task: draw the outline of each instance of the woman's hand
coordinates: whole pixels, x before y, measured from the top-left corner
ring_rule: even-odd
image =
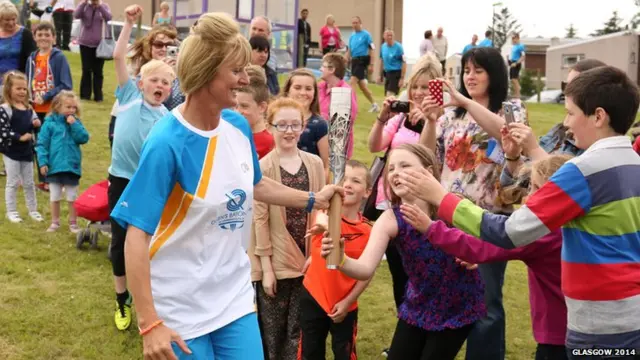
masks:
[[[344,189],[336,185],[330,185],[325,185],[320,192],[316,193],[315,196],[314,209],[319,210],[324,210],[329,208],[330,201],[334,194],[339,194],[340,196],[344,196]]]
[[[276,293],[277,280],[273,271],[265,271],[267,272],[263,272],[262,284],[264,292],[270,297],[275,297]]]
[[[143,10],[141,6],[135,4],[128,6],[125,10],[125,18],[127,22],[131,24],[135,24],[140,17],[142,16]]]
[[[326,259],[333,249],[334,247],[332,239],[330,237],[329,232],[325,232],[323,236],[321,248],[321,256]],[[344,238],[340,238],[340,246],[344,248]]]
[[[400,207],[400,211],[402,214],[404,219],[414,228],[423,234],[426,233],[432,221],[426,213],[415,204],[402,204]]]
[[[407,118],[410,122],[412,125],[416,125],[418,122],[422,121],[426,121],[426,117],[420,107],[415,105],[412,100],[411,102],[410,100],[411,105],[411,109],[409,113],[407,114]]]
[[[36,119],[32,121],[32,124],[34,128],[37,128],[41,126],[41,121],[38,119]]]
[[[407,169],[401,173],[399,179],[401,184],[405,185],[413,195],[428,202],[433,205],[439,206],[442,200],[447,193],[438,180],[426,169],[415,170],[411,169]]]
[[[33,135],[32,134],[28,132],[20,136],[19,141],[24,142],[25,142],[29,141],[33,139]]]
[[[444,112],[443,107],[438,104],[438,102],[431,96],[429,95],[425,97],[420,105],[421,110],[426,116],[428,121],[432,122],[436,122],[443,113]]]
[[[443,108],[452,107],[459,107],[466,108],[467,104],[472,100],[466,97],[459,92],[448,80],[442,79],[442,83],[446,88],[450,96],[449,102],[443,105]]]
[[[456,263],[463,267],[464,267],[468,270],[476,270],[478,267],[478,265],[467,262],[458,258],[455,259]]]
[[[184,353],[191,354],[191,351],[187,345],[177,333],[164,325],[160,324],[151,330],[150,332],[143,336],[143,352],[145,360],[176,360],[178,359],[172,349],[172,342],[176,343]]]
[[[328,230],[328,215],[323,212],[317,212],[314,225],[310,227],[304,237],[310,238],[320,234],[322,234]]]
[[[397,100],[394,96],[390,96],[385,99],[382,105],[382,108],[379,114],[379,118],[381,122],[385,122],[389,120],[393,113],[391,111],[391,104]]]
[[[513,138],[507,126],[504,126],[501,130],[501,134],[502,136],[501,141],[503,150],[506,156],[513,159],[518,157],[522,153],[522,149],[521,142]]]
[[[164,62],[170,66],[175,69],[176,63],[177,65],[177,60],[174,58],[170,57],[166,57],[163,59],[163,63]]]
[[[509,131],[510,136],[518,142],[522,147],[523,152],[529,156],[533,150],[540,146],[535,135],[530,127],[524,124],[515,122],[508,125]]]

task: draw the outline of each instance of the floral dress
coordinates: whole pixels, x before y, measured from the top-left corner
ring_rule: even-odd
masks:
[[[500,184],[500,177],[504,163],[504,153],[498,140],[491,137],[476,122],[469,113],[465,113],[461,118],[456,118],[454,111],[448,111],[437,121],[436,138],[436,155],[442,165],[441,184],[450,192],[459,193],[471,199],[479,206],[494,212],[508,213],[512,211],[511,205],[502,205],[496,201]],[[526,124],[527,115],[522,103],[518,101],[513,103],[517,106],[514,112],[515,120]]]

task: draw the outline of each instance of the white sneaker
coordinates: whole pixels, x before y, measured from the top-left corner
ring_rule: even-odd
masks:
[[[44,220],[44,219],[40,213],[36,211],[32,211],[34,212],[29,212],[29,216],[35,221],[39,222],[43,222]]]
[[[378,112],[380,111],[379,107],[377,103],[373,103],[370,109],[369,108],[369,112],[373,113]]]
[[[23,221],[18,212],[8,212],[7,215],[8,220],[13,223],[19,223]]]

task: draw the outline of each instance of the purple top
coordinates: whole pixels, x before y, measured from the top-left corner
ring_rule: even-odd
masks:
[[[500,248],[494,245],[471,236],[456,228],[448,228],[443,221],[434,221],[427,231],[427,237],[432,244],[452,255],[471,263],[481,263],[511,260],[521,260],[527,265],[530,299],[531,318],[534,338],[538,344],[564,345],[567,328],[567,309],[561,289],[561,257],[562,235],[559,229],[526,246],[508,250]]]
[[[92,6],[88,1],[84,1],[78,6],[74,12],[74,18],[82,20],[81,31],[78,41],[79,44],[88,47],[97,48],[105,32],[104,20],[109,21],[113,18],[109,7],[105,2],[96,7]]]
[[[428,240],[426,235],[419,232],[405,221],[398,208],[394,206],[393,210],[397,221],[398,229],[398,236],[393,240],[401,256],[404,270],[408,276],[408,281],[405,293],[405,299],[398,311],[398,317],[409,324],[430,331],[441,331],[445,329],[455,329],[472,324],[486,315],[483,293],[484,288],[477,270],[468,270],[455,262],[455,258],[432,245]]]

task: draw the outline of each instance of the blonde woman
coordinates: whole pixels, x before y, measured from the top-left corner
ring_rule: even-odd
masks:
[[[339,28],[335,26],[335,20],[332,14],[327,15],[325,20],[325,24],[320,30],[320,50],[322,51],[323,55],[328,53],[333,52],[343,47],[343,43],[340,32]]]
[[[305,236],[310,224],[310,215],[302,209],[270,205],[256,201],[254,220],[255,231],[249,249],[252,265],[252,281],[256,282],[257,301],[265,354],[267,360],[281,360],[294,359],[297,353],[300,333],[299,321],[303,275],[302,270],[309,251]],[[269,105],[267,120],[274,134],[276,148],[259,162],[263,175],[292,188],[304,191],[319,191],[325,184],[323,162],[318,156],[298,150],[297,143],[304,129],[303,108],[297,101],[287,98],[280,98]]]
[[[225,13],[207,13],[200,17],[181,47],[181,59],[176,69],[187,100],[154,126],[142,149],[138,168],[111,215],[127,231],[125,253],[128,285],[133,296],[146,359],[224,359],[231,360],[260,359],[264,358],[254,302],[254,290],[251,284],[251,267],[246,251],[250,238],[254,199],[269,204],[311,210],[327,208],[337,188],[330,184],[317,193],[291,189],[271,179],[262,177],[250,127],[245,119],[232,109],[236,104],[236,90],[249,84],[245,69],[251,58],[251,48],[234,19]],[[127,13],[140,11],[138,6],[127,8]]]
[[[171,14],[169,13],[170,9],[170,7],[169,3],[165,1],[160,4],[160,12],[156,13],[154,16],[152,23],[153,26],[162,25],[173,25],[173,18]]]

